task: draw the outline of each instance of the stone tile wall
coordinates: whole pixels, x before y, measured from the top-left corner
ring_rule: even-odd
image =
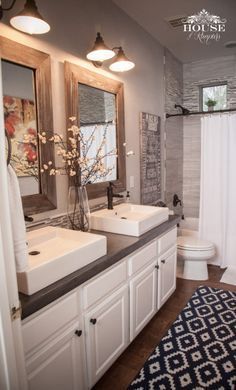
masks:
[[[201,129],[200,116],[191,116],[184,119],[184,125],[183,148],[184,152],[183,153],[184,157],[183,162],[183,198],[184,210],[183,210],[185,217],[199,217],[200,184],[200,178],[201,142]]]
[[[185,107],[192,111],[200,111],[199,102],[200,98],[199,93],[201,86],[220,83],[227,82],[227,96],[228,108],[236,107],[236,54],[231,56],[222,57],[211,59],[198,61],[186,64],[183,65],[184,79],[184,93],[183,102]]]
[[[173,195],[176,193],[182,201],[183,197],[183,117],[174,117],[166,119],[165,124],[165,202],[170,209],[174,210],[177,214],[182,214],[182,207],[178,206],[174,208],[173,205]],[[166,48],[165,53],[165,113],[177,113],[174,108],[175,104],[183,104],[183,66]]]

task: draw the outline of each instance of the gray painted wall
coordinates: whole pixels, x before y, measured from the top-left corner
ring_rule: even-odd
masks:
[[[127,159],[127,188],[131,193],[131,201],[138,203],[140,199],[140,159],[139,116],[140,112],[146,112],[159,115],[163,118],[164,114],[164,70],[163,59],[164,51],[163,47],[133,20],[112,2],[108,0],[68,0],[66,4],[57,0],[41,0],[38,5],[40,12],[51,25],[51,31],[47,34],[40,36],[30,36],[16,31],[8,25],[9,18],[23,8],[25,0],[19,0],[12,11],[4,14],[4,18],[1,24],[1,35],[47,53],[51,54],[52,72],[52,86],[54,127],[58,133],[66,134],[66,126],[64,84],[64,60],[89,68],[93,71],[124,82],[125,114],[125,127],[127,146],[127,150],[134,149],[135,155]],[[111,47],[122,45],[128,57],[135,62],[136,67],[125,74],[118,74],[108,71],[108,64],[99,70],[86,60],[86,54],[93,45],[97,31],[101,31],[106,44]],[[58,209],[47,213],[37,215],[34,220],[49,216],[66,212],[67,196],[68,190],[66,177],[57,177],[57,189]],[[134,188],[129,188],[132,176],[134,180]],[[95,200],[99,202],[104,200]]]

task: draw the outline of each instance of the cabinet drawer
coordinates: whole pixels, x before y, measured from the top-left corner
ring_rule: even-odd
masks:
[[[158,254],[161,254],[172,246],[176,244],[177,236],[177,229],[175,226],[175,228],[171,230],[167,233],[162,236],[162,237],[158,239]]]
[[[153,242],[142,249],[140,250],[129,259],[129,267],[128,265],[129,272],[129,276],[133,275],[134,274],[145,266],[152,260],[156,257],[157,257],[157,250],[156,241]]]
[[[36,317],[23,324],[22,329],[24,350],[26,354],[30,352],[39,346],[41,347],[44,342],[48,340],[51,336],[55,336],[56,332],[61,329],[69,322],[76,318],[79,314],[79,309],[77,292],[74,293],[65,298],[50,308],[47,309],[40,314]]]
[[[95,279],[83,287],[83,301],[85,309],[89,307],[98,301],[102,298],[111,293],[120,286],[126,281],[127,277],[126,261],[124,259],[120,264],[105,272],[100,276]]]

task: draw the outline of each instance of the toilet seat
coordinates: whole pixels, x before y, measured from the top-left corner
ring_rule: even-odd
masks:
[[[214,249],[214,245],[209,241],[203,240],[195,237],[189,236],[179,236],[177,239],[177,246],[179,249],[195,251],[206,251]]]
[[[177,236],[177,252],[180,259],[184,260],[183,278],[187,279],[198,280],[208,280],[207,260],[212,258],[215,254],[215,248],[213,243],[209,241],[203,240],[193,236]]]

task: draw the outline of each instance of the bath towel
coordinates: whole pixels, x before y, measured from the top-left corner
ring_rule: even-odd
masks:
[[[26,270],[28,266],[28,254],[26,240],[26,231],[23,211],[20,190],[18,180],[15,172],[9,163],[8,168],[8,183],[10,212],[13,241],[15,257],[16,269],[17,272],[22,272]]]

